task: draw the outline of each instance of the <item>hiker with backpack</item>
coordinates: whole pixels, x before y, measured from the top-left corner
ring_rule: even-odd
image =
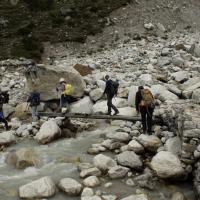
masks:
[[[27,102],[30,103],[32,118],[33,121],[37,121],[38,117],[38,107],[40,104],[40,93],[38,92],[37,91],[34,85],[33,91],[32,91],[27,99]]]
[[[6,130],[10,129],[9,128],[8,123],[4,116],[3,111],[3,104],[8,103],[9,99],[9,95],[7,91],[2,92],[0,88],[0,122],[4,123]]]
[[[119,85],[118,81],[114,81],[109,78],[109,75],[106,75],[105,78],[106,82],[106,86],[103,94],[106,94],[107,96],[107,102],[108,110],[107,115],[111,115],[112,109],[115,111],[114,115],[116,115],[120,112],[119,111],[113,104],[112,101],[113,97],[117,95]]]
[[[69,109],[70,97],[70,95],[72,91],[72,86],[71,84],[67,84],[66,80],[64,78],[60,78],[59,83],[59,84],[56,88],[57,92],[60,92],[60,105],[61,111],[63,107],[67,107],[65,108]]]
[[[135,105],[137,112],[141,114],[142,123],[143,133],[146,134],[146,133],[151,134],[152,130],[152,124],[153,126],[152,119],[153,113],[155,105],[154,102],[154,98],[150,90],[149,89],[145,89],[143,86],[139,86],[136,95],[135,101]]]

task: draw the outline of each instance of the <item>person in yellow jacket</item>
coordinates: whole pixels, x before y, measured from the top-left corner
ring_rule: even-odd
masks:
[[[60,94],[60,108],[63,109],[61,108],[65,107],[69,108],[70,96],[70,95],[72,91],[72,86],[71,84],[67,84],[65,79],[64,78],[60,78],[59,83],[59,84],[56,88],[57,92],[61,93]]]

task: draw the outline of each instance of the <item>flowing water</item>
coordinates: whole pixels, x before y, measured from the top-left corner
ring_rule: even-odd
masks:
[[[19,186],[23,185],[31,181],[35,180],[44,176],[51,176],[56,184],[62,178],[69,177],[74,178],[80,181],[76,163],[64,163],[65,158],[80,157],[81,162],[91,162],[93,157],[93,156],[86,154],[87,150],[92,144],[97,143],[102,140],[103,135],[105,130],[104,128],[99,129],[94,131],[89,131],[78,134],[76,138],[72,138],[68,139],[66,138],[58,140],[50,144],[46,145],[41,145],[37,144],[34,140],[30,139],[26,139],[19,141],[16,145],[12,145],[8,150],[17,149],[24,147],[31,147],[37,152],[39,156],[42,161],[41,166],[37,168],[33,167],[26,168],[25,170],[18,170],[6,164],[5,161],[6,152],[0,152],[0,200],[18,200],[18,190]],[[163,182],[159,183],[154,191],[144,190],[144,193],[147,193],[150,197],[151,200],[170,200],[173,192],[179,191],[183,192],[188,199],[189,200],[195,200],[195,198],[192,189],[192,183],[188,182],[172,184],[167,184]],[[104,184],[111,181],[103,177],[101,181],[102,183],[98,189],[109,194],[114,194],[120,197],[124,197],[130,194],[134,194],[137,188],[126,185],[124,180],[118,180],[112,181],[113,185],[109,188],[105,188]],[[55,200],[80,200],[80,197],[69,197],[62,193],[57,191],[56,195],[50,199]],[[107,154],[111,155],[110,153]]]

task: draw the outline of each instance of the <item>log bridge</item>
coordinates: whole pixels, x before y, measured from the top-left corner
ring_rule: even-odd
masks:
[[[58,117],[73,118],[77,118],[94,119],[100,119],[117,120],[121,120],[134,122],[139,121],[141,121],[141,117],[139,116],[130,116],[118,115],[114,115],[96,114],[89,114],[71,113],[58,113],[42,112],[38,112],[39,116],[44,116],[53,118],[54,117]],[[156,117],[153,119],[154,123],[162,123],[162,119],[157,117]]]

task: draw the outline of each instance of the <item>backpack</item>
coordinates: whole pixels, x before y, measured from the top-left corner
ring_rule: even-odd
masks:
[[[111,95],[116,96],[118,92],[119,85],[118,81],[112,81],[111,84],[111,89],[110,87],[111,93]]]
[[[155,104],[154,106],[154,98],[152,94],[149,89],[143,89],[141,92],[142,97],[142,101],[140,102],[140,106],[143,106],[150,107],[154,108]]]
[[[28,101],[30,102],[30,106],[38,106],[40,103],[40,94],[38,93],[32,93]]]
[[[72,91],[72,85],[70,84],[65,84],[65,88],[63,93],[65,97],[66,96],[69,95]]]

